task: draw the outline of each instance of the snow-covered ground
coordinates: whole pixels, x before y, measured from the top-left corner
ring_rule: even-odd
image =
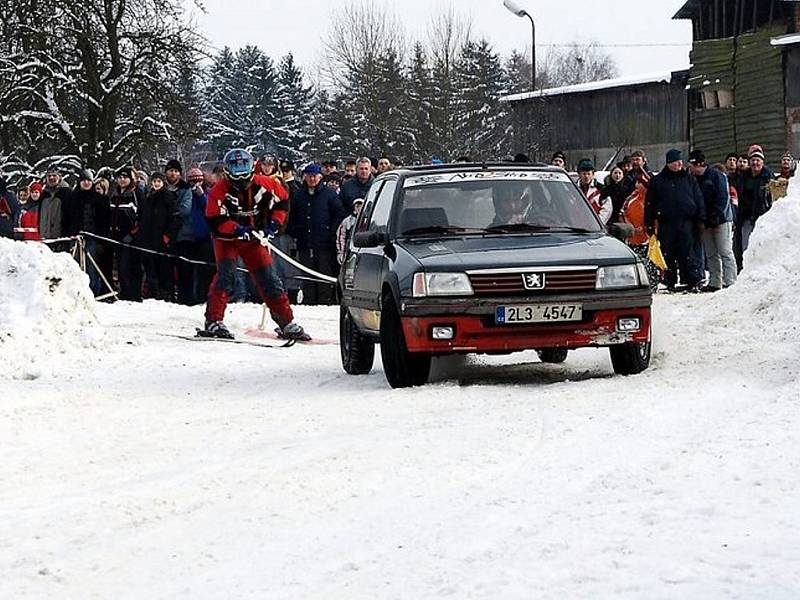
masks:
[[[712,296],[656,296],[654,364],[640,377],[615,377],[605,350],[574,351],[564,365],[539,364],[534,353],[437,361],[433,382],[422,388],[392,391],[385,382],[378,357],[372,375],[351,378],[341,371],[337,344],[274,349],[185,341],[160,334],[189,333],[202,321],[202,310],[152,302],[73,308],[82,336],[61,310],[70,300],[31,283],[16,299],[4,278],[0,292],[36,335],[1,322],[0,481],[0,598],[265,598],[274,599],[571,598],[800,598],[800,319],[795,289],[800,277],[800,197],[780,202],[759,224],[745,275],[736,286]],[[337,339],[337,309],[299,307],[298,320],[319,339]],[[261,308],[251,305],[232,305],[227,321],[239,330],[259,323]],[[52,311],[44,321],[19,308],[24,299]],[[60,273],[67,287],[83,276]],[[2,244],[0,254],[17,252]]]

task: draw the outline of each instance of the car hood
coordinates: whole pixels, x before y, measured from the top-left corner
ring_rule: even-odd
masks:
[[[404,240],[399,244],[423,265],[426,270],[436,271],[451,270],[466,271],[483,269],[546,266],[600,266],[616,264],[629,264],[635,262],[635,254],[623,243],[608,235],[537,234],[527,235],[494,237],[426,238],[422,240]]]

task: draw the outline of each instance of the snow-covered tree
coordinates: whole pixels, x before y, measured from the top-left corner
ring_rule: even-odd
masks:
[[[289,53],[282,58],[278,70],[278,88],[275,95],[276,113],[276,124],[275,128],[277,153],[283,158],[298,160],[305,156],[311,142],[314,101],[313,89],[305,84],[302,69],[295,63],[293,55]]]
[[[204,43],[186,18],[181,0],[72,0],[68,3],[57,0],[0,0],[0,17],[5,42],[0,58],[0,154],[3,162],[17,164],[18,170],[38,174],[51,163],[60,163],[76,169],[82,163],[93,167],[131,163],[146,164],[155,143],[169,141],[174,131],[172,118],[185,110],[177,96],[169,93],[188,59],[191,64]]]

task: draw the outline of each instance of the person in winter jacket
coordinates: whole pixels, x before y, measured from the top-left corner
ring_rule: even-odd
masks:
[[[341,186],[339,199],[344,210],[344,215],[352,213],[354,200],[358,198],[366,198],[368,192],[374,180],[372,173],[372,161],[368,158],[361,158],[357,164],[355,177],[351,178]]]
[[[252,155],[244,149],[231,149],[223,159],[225,175],[209,192],[206,213],[212,231],[217,267],[217,272],[209,290],[204,335],[229,339],[233,337],[223,321],[229,295],[233,290],[237,258],[241,257],[255,282],[262,299],[267,305],[282,337],[297,340],[311,340],[301,326],[294,322],[293,312],[281,281],[274,272],[271,256],[262,243],[263,239],[274,235],[285,222],[289,194],[282,184],[273,178],[255,174],[255,165]]]
[[[689,158],[689,170],[696,178],[704,198],[705,206],[705,231],[703,237],[703,244],[709,272],[709,281],[702,291],[715,292],[736,282],[737,273],[733,248],[732,226],[733,214],[730,197],[730,187],[726,176],[721,171],[707,167],[703,151],[693,150]]]
[[[41,199],[43,188],[42,184],[38,182],[34,182],[29,186],[30,196],[24,207],[20,212],[15,229],[15,238],[20,240],[29,241],[41,241],[41,237],[39,229],[39,213],[41,205]]]
[[[57,168],[52,167],[47,171],[45,185],[43,189],[39,217],[39,229],[43,240],[60,238],[64,236],[67,213],[66,206],[69,200],[70,190],[67,184],[63,180],[61,173]],[[55,251],[64,251],[69,249],[73,246],[69,243],[51,244],[51,249]]]
[[[150,187],[140,206],[136,233],[135,237],[136,245],[142,248],[162,253],[167,253],[181,226],[181,218],[174,193],[166,188],[166,178],[161,172],[155,172],[149,177]],[[145,252],[141,255],[148,297],[168,301],[173,300],[174,290],[174,273],[171,258]]]
[[[336,234],[337,260],[340,265],[343,264],[344,258],[347,248],[350,239],[361,209],[365,200],[359,198],[354,201],[353,206],[354,206],[353,213],[344,219],[339,226]]]
[[[114,245],[113,255],[118,278],[119,298],[123,300],[141,301],[141,285],[142,281],[141,260],[139,252],[130,246],[134,243],[133,233],[138,219],[138,214],[141,201],[137,183],[133,178],[132,169],[128,167],[121,167],[116,174],[116,180],[117,188],[111,197],[110,202],[111,216],[109,237],[124,245]]]
[[[612,214],[612,204],[600,185],[595,178],[595,170],[593,162],[588,157],[580,160],[578,164],[579,188],[603,223],[607,226]]]
[[[697,253],[703,234],[706,215],[703,195],[695,178],[683,168],[682,152],[673,148],[666,155],[667,164],[661,172],[651,179],[646,197],[645,210],[645,221],[649,236],[656,231],[668,268],[664,278],[668,289],[675,289],[679,276],[691,292],[700,292],[704,276],[702,262]]]
[[[192,192],[190,186],[183,178],[183,166],[177,159],[167,161],[165,168],[166,182],[166,188],[175,195],[182,225],[172,245],[172,252],[177,255],[191,260],[195,254],[195,236],[191,214],[192,208]],[[177,272],[178,304],[191,305],[195,303],[194,292],[194,265],[184,260],[177,260],[174,265]]]
[[[19,217],[20,205],[12,192],[8,188],[6,180],[0,176],[0,237],[4,237],[14,239],[14,229]]]
[[[773,173],[766,167],[764,153],[760,146],[754,144],[749,151],[749,159],[750,169],[745,173],[742,183],[742,189],[739,195],[739,210],[738,233],[741,241],[740,245],[742,256],[749,246],[749,240],[758,218],[770,210],[772,203],[772,198],[769,185],[774,178]]]
[[[642,150],[636,150],[630,154],[630,168],[625,174],[622,184],[626,197],[630,195],[635,190],[637,183],[644,178],[648,180],[653,175],[647,162],[645,154]]]
[[[621,210],[627,198],[623,185],[624,173],[620,165],[614,166],[609,174],[607,183],[603,188],[603,194],[610,200],[612,209],[609,223],[614,223],[619,222]]]
[[[322,182],[321,167],[317,164],[310,164],[304,170],[304,184],[294,198],[287,232],[295,239],[301,263],[318,272],[334,276],[338,271],[336,256],[335,233],[337,228],[346,215],[336,193]],[[309,283],[303,287],[304,301],[310,304],[329,304],[333,302],[333,287],[326,284]]]
[[[626,241],[630,248],[639,256],[647,271],[651,291],[655,293],[661,280],[662,273],[660,267],[650,260],[649,253],[650,236],[645,221],[645,213],[646,197],[651,178],[645,170],[640,173],[633,192],[626,198],[620,211],[619,222],[630,224],[634,228],[633,233]]]
[[[93,173],[87,169],[80,173],[78,184],[69,197],[69,201],[66,206],[65,235],[74,236],[83,232],[107,237],[108,233],[110,217],[110,206],[109,199],[97,193],[94,188]],[[85,251],[92,257],[86,260],[86,272],[90,279],[90,287],[96,297],[104,291],[104,285],[100,274],[93,261],[100,265],[102,258],[103,247],[97,238],[87,235],[85,239]]]
[[[193,265],[193,284],[192,301],[193,305],[204,303],[208,295],[209,290],[215,271],[215,265],[214,252],[210,229],[205,217],[207,202],[207,190],[205,184],[205,175],[199,167],[192,167],[187,174],[187,181],[190,186],[192,194],[192,227],[194,235],[192,250],[192,257],[196,260],[210,264]]]

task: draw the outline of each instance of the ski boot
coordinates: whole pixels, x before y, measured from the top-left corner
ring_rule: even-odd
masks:
[[[205,326],[205,330],[198,330],[198,336],[222,339],[234,339],[234,335],[227,328],[223,321],[214,321],[206,320]]]
[[[279,338],[287,340],[291,340],[305,342],[311,341],[311,336],[307,334],[301,326],[292,321],[286,324],[282,327],[275,330]]]

